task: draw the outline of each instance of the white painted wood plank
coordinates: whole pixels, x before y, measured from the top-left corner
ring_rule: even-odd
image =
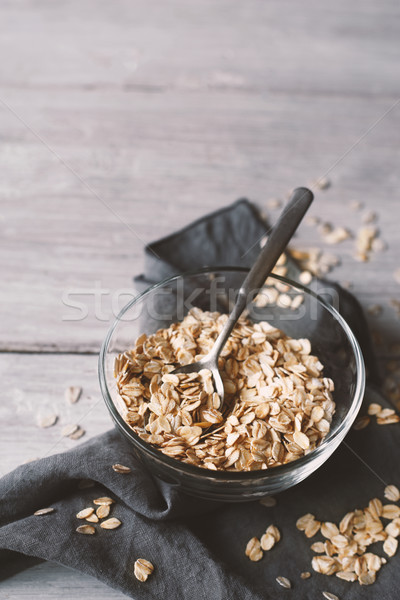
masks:
[[[127,596],[105,585],[94,578],[63,566],[48,562],[44,562],[21,571],[8,579],[0,582],[1,600],[44,600],[74,600],[78,597],[92,598],[98,600],[124,600]]]
[[[217,88],[247,90],[275,90],[332,93],[344,91],[348,94],[399,94],[400,79],[394,75],[398,68],[398,4],[394,1],[337,0],[334,4],[310,0],[300,3],[293,0],[273,0],[263,3],[256,0],[242,0],[234,3],[224,0],[189,3],[184,0],[150,3],[145,0],[116,0],[111,4],[106,1],[72,0],[56,7],[52,1],[10,0],[2,3],[0,27],[0,55],[11,57],[2,64],[3,82],[18,87],[35,86],[39,88],[79,86],[84,87],[124,86],[139,89],[176,88],[182,90]]]
[[[100,392],[97,376],[97,357],[84,355],[56,355],[0,354],[0,375],[3,386],[2,400],[0,407],[1,434],[0,439],[0,471],[1,475],[11,470],[23,462],[62,452],[83,443],[91,437],[109,429],[113,426]],[[75,441],[61,436],[62,427],[69,424],[79,424],[86,432],[85,436]],[[67,402],[64,396],[66,388],[72,385],[82,386],[82,395],[78,402],[72,405]],[[52,427],[43,429],[38,426],[38,419],[53,414],[59,415],[58,422]]]
[[[74,175],[7,108],[0,109],[0,125],[8,142],[0,152],[0,165],[5,175],[0,186],[3,194],[1,230],[2,239],[0,295],[5,316],[0,337],[0,348],[10,350],[97,351],[112,317],[112,298],[131,286],[131,276],[141,271],[143,244],[168,233],[198,217],[245,194],[264,207],[269,196],[284,196],[289,188],[308,183],[328,170],[391,104],[385,99],[322,98],[306,99],[280,96],[279,100],[231,93],[229,103],[221,93],[183,95],[177,92],[154,94],[84,93],[80,92],[43,94],[31,91],[22,95],[8,90],[8,102],[78,174]],[[365,305],[398,296],[399,288],[391,276],[398,264],[399,244],[395,214],[398,210],[400,184],[398,134],[398,112],[391,113],[331,171],[332,188],[317,195],[313,212],[334,223],[356,229],[360,224],[360,216],[349,209],[350,200],[358,199],[379,212],[382,235],[389,244],[388,252],[375,256],[371,264],[361,265],[352,259],[351,243],[335,248],[343,257],[343,267],[332,276],[353,281],[355,292]],[[79,300],[88,302],[88,317],[81,321],[64,321],[78,313],[63,306],[63,295],[80,291]],[[391,308],[387,308],[382,322],[393,339],[400,332]],[[100,319],[95,319],[93,290],[98,286],[110,292],[104,296]],[[303,225],[298,238],[300,244],[322,245],[319,237]],[[87,190],[81,180],[87,181],[94,191]]]

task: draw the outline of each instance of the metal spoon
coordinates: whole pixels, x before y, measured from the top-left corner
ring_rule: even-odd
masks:
[[[275,225],[257,259],[244,281],[238,293],[235,304],[222,330],[218,336],[210,352],[199,361],[176,368],[172,373],[174,374],[198,372],[203,369],[207,369],[211,371],[216,391],[220,397],[220,410],[224,401],[224,386],[218,367],[218,358],[240,316],[249,303],[254,299],[289,242],[313,200],[313,193],[306,188],[296,188]]]

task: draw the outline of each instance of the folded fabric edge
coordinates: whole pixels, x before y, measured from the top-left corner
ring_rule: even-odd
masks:
[[[249,210],[254,218],[262,222],[267,226],[267,224],[262,217],[261,214],[256,205],[249,201],[247,198],[244,197],[237,200],[231,204],[215,211],[208,213],[176,231],[145,246],[145,253],[157,258],[159,260],[164,260],[157,254],[157,249],[170,242],[174,238],[179,236],[195,228],[209,220],[220,216],[231,211],[238,206],[245,205]]]

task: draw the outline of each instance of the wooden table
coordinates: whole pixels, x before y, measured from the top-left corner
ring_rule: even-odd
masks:
[[[227,1],[69,0],[58,4],[51,0],[6,0],[0,4],[0,112],[1,282],[2,322],[0,339],[3,397],[0,407],[1,429],[1,469],[4,474],[25,460],[65,450],[112,426],[96,383],[96,354],[114,313],[132,291],[132,276],[142,270],[143,245],[243,195],[259,203],[274,220],[277,210],[268,208],[270,199],[285,198],[289,189],[327,175],[332,186],[317,193],[312,215],[357,233],[365,210],[378,212],[377,226],[388,247],[365,264],[354,260],[354,239],[328,249],[341,257],[341,265],[331,274],[337,281],[349,281],[364,307],[377,303],[384,307],[381,316],[368,318],[384,340],[377,350],[382,359],[399,358],[399,319],[389,300],[399,298],[400,287],[392,275],[399,266],[400,239],[398,233],[400,170],[399,132],[400,94],[398,27],[400,11],[396,0],[341,0],[331,3],[314,0]],[[76,597],[117,599],[124,597],[94,580],[57,565],[44,563],[27,569],[0,583],[2,598],[72,599]],[[328,248],[315,227],[303,224],[295,246]],[[63,424],[79,422],[87,432],[80,442],[60,437]],[[73,407],[65,402],[64,391],[68,385],[83,386],[82,399]],[[39,429],[37,419],[51,412],[60,415],[56,427]],[[82,310],[71,306],[71,300],[83,303],[86,318],[78,320]],[[361,211],[351,210],[353,200],[364,203]]]

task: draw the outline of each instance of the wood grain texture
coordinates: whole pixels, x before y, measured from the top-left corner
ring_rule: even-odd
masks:
[[[317,192],[311,214],[357,232],[364,210],[377,210],[379,229],[389,248],[364,265],[353,260],[354,240],[329,248],[314,228],[303,224],[294,243],[298,248],[319,247],[339,255],[342,263],[330,276],[337,281],[350,281],[364,308],[379,302],[385,308],[379,318],[368,317],[372,327],[382,333],[385,342],[378,350],[381,356],[393,355],[393,343],[400,340],[400,322],[390,304],[390,298],[400,299],[400,287],[392,275],[399,266],[400,240],[398,233],[400,174],[399,121],[400,105],[394,106],[400,96],[398,28],[400,11],[396,0],[338,0],[334,3],[286,0],[238,0],[160,1],[134,0],[67,0],[60,4],[47,0],[4,0],[0,5],[0,106],[0,297],[2,312],[0,335],[0,368],[4,391],[0,405],[2,473],[31,458],[67,449],[108,428],[111,423],[101,400],[97,382],[95,355],[114,315],[132,293],[132,276],[141,271],[144,245],[243,195],[255,201],[275,220],[278,211],[268,209],[269,198],[285,198],[291,187],[306,185],[329,171],[330,189]],[[0,583],[2,598],[71,598],[83,593],[88,599],[122,597],[95,581],[58,566],[42,564]],[[78,443],[60,437],[61,425],[78,420],[88,433]],[[76,406],[67,406],[62,395],[67,385],[82,385],[84,394]],[[57,426],[43,431],[36,426],[37,415],[55,412],[61,417]],[[353,212],[349,206],[354,199],[364,202],[363,212]],[[70,303],[82,303],[86,318],[78,319],[80,309]]]
[[[227,0],[203,0],[197,3],[188,3],[183,0],[149,3],[144,0],[117,0],[111,4],[104,0],[68,0],[56,8],[51,0],[21,0],[17,3],[5,0],[2,4],[2,31],[1,48],[3,56],[13,48],[11,59],[2,66],[4,83],[18,87],[34,86],[41,88],[63,87],[124,86],[148,90],[170,89],[174,87],[184,90],[213,87],[256,90],[260,89],[335,94],[398,94],[400,82],[393,74],[397,67],[398,5],[395,0],[387,0],[383,2],[355,0],[350,4],[344,0],[332,4],[309,0],[302,4],[289,0],[273,0],[267,3],[250,0],[232,3]]]
[[[63,566],[47,562],[43,562],[34,566],[30,566],[9,577],[6,581],[0,582],[0,597],[4,600],[30,600],[34,598],[46,600],[74,600],[78,597],[94,598],[98,600],[124,600],[127,596],[105,585],[94,578]],[[30,565],[29,558],[25,562]]]
[[[195,92],[187,96],[176,91],[151,95],[134,94],[134,109],[131,94],[102,93],[101,103],[97,94],[76,92],[67,97],[80,107],[73,110],[62,92],[18,94],[8,91],[8,102],[46,141],[52,152],[7,109],[0,110],[0,129],[13,141],[3,152],[6,184],[12,197],[3,196],[1,229],[3,249],[1,293],[5,314],[0,340],[2,350],[97,351],[117,305],[126,302],[133,275],[141,270],[143,245],[244,194],[265,207],[268,197],[283,197],[292,186],[309,183],[328,170],[392,104],[385,99],[318,98],[314,100],[282,96],[278,99],[229,94],[229,104],[224,94]],[[333,276],[352,280],[355,292],[365,305],[397,295],[399,288],[391,276],[398,263],[399,243],[396,220],[391,217],[398,207],[400,186],[398,132],[400,110],[392,112],[331,171],[332,189],[318,193],[313,211],[324,219],[357,230],[361,216],[350,211],[350,200],[362,200],[366,207],[379,210],[379,227],[390,248],[365,266],[353,261],[351,243],[333,249],[341,254],[344,267]],[[324,246],[316,232],[303,226],[298,236],[299,244]],[[81,311],[64,305],[73,294],[73,300],[85,303],[86,319],[75,321]],[[96,288],[103,290],[101,311],[95,312]],[[50,121],[42,103],[52,106]],[[53,151],[66,161],[74,173],[58,160]],[[71,140],[70,121],[78,124]],[[108,109],[100,106],[108,96]]]
[[[1,474],[8,472],[23,462],[68,450],[85,441],[90,437],[111,427],[112,423],[100,393],[97,377],[97,357],[77,354],[72,355],[22,354],[1,354],[0,376],[4,385],[0,410],[0,423],[2,423],[2,434],[0,438]],[[79,441],[63,437],[61,432],[64,426],[77,423],[87,432]],[[76,404],[67,403],[64,395],[65,391],[71,385],[82,386],[82,395]],[[52,414],[58,415],[58,421],[54,426],[43,429],[38,424],[41,419]]]

